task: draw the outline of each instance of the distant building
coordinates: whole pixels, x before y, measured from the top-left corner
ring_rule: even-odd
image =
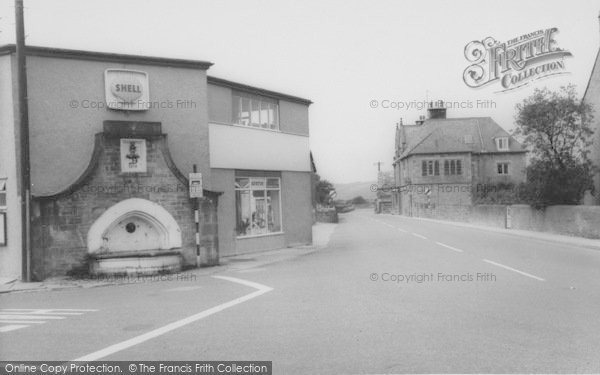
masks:
[[[600,169],[600,49],[599,49],[584,96],[583,100],[591,105],[594,110],[594,117],[592,127],[594,129],[593,142],[590,155],[592,162]],[[590,202],[596,205],[600,205],[600,173],[595,176],[595,195],[591,200],[586,199],[586,203]],[[599,16],[599,23],[600,21],[600,14]]]
[[[485,189],[496,183],[505,182],[521,183],[525,181],[526,149],[490,117],[446,118],[446,109],[441,102],[430,104],[427,120],[423,117],[414,125],[399,125],[396,130],[396,150],[394,160],[394,170],[396,190],[393,197],[393,205],[395,213],[411,216],[455,217],[459,215],[466,215],[470,209],[476,189]]]

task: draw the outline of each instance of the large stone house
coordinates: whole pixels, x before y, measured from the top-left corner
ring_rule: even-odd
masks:
[[[526,149],[490,117],[446,118],[446,109],[441,102],[430,104],[427,120],[423,117],[413,125],[399,125],[396,130],[396,148],[394,164],[396,191],[393,198],[394,213],[410,216],[427,216],[460,219],[468,214],[471,208],[474,194],[477,189],[488,189],[501,182],[521,183],[525,181]]]
[[[594,129],[593,142],[590,154],[590,158],[599,169],[600,167],[600,49],[599,49],[585,93],[583,100],[594,108],[594,117],[592,127]],[[599,171],[595,178],[595,193],[592,199],[586,199],[586,203],[592,203],[600,206],[600,173]]]

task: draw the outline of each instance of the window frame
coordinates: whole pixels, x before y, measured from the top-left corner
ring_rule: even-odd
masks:
[[[2,187],[2,190],[0,190],[0,195],[4,195],[4,205],[1,204],[2,200],[0,198],[0,210],[6,210],[8,205],[7,190],[8,178],[4,177],[0,177],[0,187]]]
[[[440,169],[439,160],[435,159],[422,159],[421,170],[422,168],[421,173],[422,177],[432,177],[439,176],[440,174]]]
[[[280,132],[280,109],[279,100],[265,96],[238,91],[232,91],[232,106],[231,110],[232,114],[232,124],[238,126],[242,126],[250,128]],[[244,117],[244,102],[248,102],[247,115]],[[262,118],[266,116],[266,121]]]
[[[2,237],[0,237],[0,246],[4,247],[7,246],[8,238],[7,240],[8,235],[7,230],[7,216],[6,212],[2,211],[0,211],[0,231],[2,231]]]
[[[500,151],[508,151],[510,150],[509,143],[509,137],[498,137],[496,138],[496,142],[497,150]]]
[[[458,158],[460,159],[445,159],[444,162],[444,176],[463,176],[462,159]]]
[[[284,233],[283,222],[283,217],[281,177],[269,176],[250,176],[236,175],[234,179],[234,196],[236,208],[235,218],[236,222],[235,233],[236,231],[236,239],[242,239],[265,236],[280,235]],[[268,232],[268,208],[266,208],[267,222],[267,233],[253,233],[254,229],[250,225],[250,234],[238,234],[238,223],[237,200],[238,198],[237,191],[246,192],[250,192],[251,194],[255,191],[260,191],[264,193],[263,198],[266,202],[269,196],[268,191],[274,191],[278,192],[278,203],[279,231]],[[236,184],[238,179],[248,179],[248,187],[237,187]],[[262,180],[264,184],[262,189],[254,188],[252,186],[253,179],[254,181]],[[269,179],[277,179],[277,187],[269,187],[268,182]],[[272,207],[272,203],[269,205]]]
[[[507,161],[497,161],[496,164],[496,174],[502,176],[508,176],[509,174],[509,164],[511,164]],[[500,166],[502,166],[502,171],[499,170]]]

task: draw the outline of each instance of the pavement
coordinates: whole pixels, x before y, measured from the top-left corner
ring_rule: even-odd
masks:
[[[255,253],[230,262],[224,272],[181,279],[82,290],[75,288],[39,293],[7,293],[0,296],[0,358],[12,360],[158,360],[272,360],[274,374],[386,374],[409,373],[600,373],[600,318],[600,251],[573,243],[562,243],[463,226],[389,215],[377,215],[366,209],[340,215],[340,222],[332,231],[327,246],[316,249],[289,249],[301,256],[290,257],[264,253],[264,264]]]
[[[587,238],[556,234],[552,233],[522,230],[498,228],[470,223],[448,221],[416,217],[410,217],[402,216],[406,219],[451,225],[455,226],[493,232],[522,237],[530,239],[534,239],[556,243],[560,243],[600,250],[600,240]],[[388,214],[380,214],[383,215],[397,216],[398,215]]]
[[[323,223],[316,223],[313,227],[313,243],[309,245],[287,248],[223,257],[218,266],[191,269],[180,272],[178,276],[182,278],[196,277],[216,274],[232,270],[242,270],[261,267],[270,264],[293,259],[310,253],[326,247],[337,224]],[[23,282],[17,279],[0,278],[0,293],[53,291],[74,288],[91,288],[140,283],[139,277],[126,277],[76,278],[65,276],[49,278],[41,282]]]

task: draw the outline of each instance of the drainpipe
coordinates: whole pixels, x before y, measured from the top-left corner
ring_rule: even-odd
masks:
[[[15,0],[16,40],[16,56],[17,70],[19,114],[20,136],[20,156],[21,190],[22,224],[22,279],[25,281],[31,281],[31,225],[30,216],[31,196],[29,136],[28,102],[26,69],[25,40],[23,8],[23,0]]]

